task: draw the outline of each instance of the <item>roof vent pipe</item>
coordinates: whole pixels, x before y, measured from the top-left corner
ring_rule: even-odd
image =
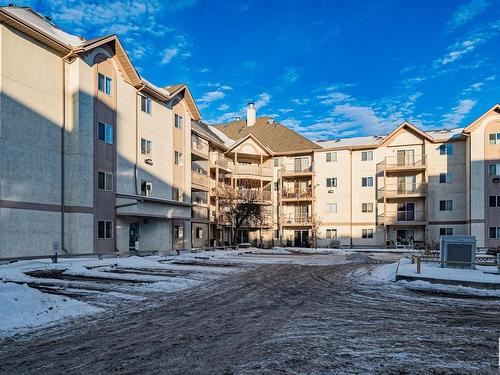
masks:
[[[235,119],[236,121],[240,121],[241,119],[241,117],[240,116],[236,116]]]
[[[247,109],[247,126],[251,126],[255,125],[256,121],[256,111],[255,104],[253,103],[249,103]]]

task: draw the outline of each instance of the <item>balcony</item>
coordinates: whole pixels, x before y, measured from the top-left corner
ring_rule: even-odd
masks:
[[[209,184],[209,180],[208,175],[197,173],[199,172],[193,171],[192,170],[191,177],[192,186],[199,189],[208,191]]]
[[[249,178],[259,178],[272,179],[273,173],[272,168],[266,167],[262,167],[258,165],[252,164],[238,164],[235,169],[238,177]]]
[[[313,197],[312,188],[283,188],[282,195],[282,200],[286,201],[287,200],[312,200]]]
[[[281,225],[284,226],[310,226],[312,222],[312,218],[310,213],[282,213],[281,216]]]
[[[248,199],[255,199],[264,202],[271,202],[272,198],[272,191],[268,190],[252,189],[248,189],[242,188],[244,189],[238,189],[238,195],[243,198]]]
[[[213,168],[218,167],[230,172],[234,169],[234,164],[232,160],[228,158],[217,152],[210,152],[210,167]]]
[[[198,206],[193,206],[192,209],[192,217],[193,219],[204,220],[204,221],[209,219],[209,209],[208,207]]]
[[[407,198],[414,198],[425,197],[427,192],[427,183],[421,182],[423,183],[414,183],[406,184],[408,183],[398,184],[388,184],[387,186],[383,187],[378,190],[377,194],[380,199],[384,197],[388,199]]]
[[[426,225],[426,211],[390,211],[380,215],[379,218],[379,223],[383,223],[384,225],[403,226],[411,226]]]
[[[286,163],[281,166],[280,172],[282,177],[293,176],[307,175],[311,175],[313,174],[315,169],[314,167],[314,163]]]
[[[193,134],[192,136],[191,134],[191,151],[194,156],[196,156],[192,159],[203,159],[207,160],[209,157],[209,149],[208,142],[200,138]]]
[[[387,173],[412,172],[410,171],[420,172],[426,170],[426,155],[419,155],[409,154],[407,155],[388,157],[385,158],[385,169]]]

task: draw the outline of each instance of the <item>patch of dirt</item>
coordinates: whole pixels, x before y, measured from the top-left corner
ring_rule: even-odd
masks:
[[[377,263],[381,263],[377,260],[371,257],[361,253],[356,252],[346,255],[345,258],[346,260],[351,262],[362,263],[370,263],[374,264]]]

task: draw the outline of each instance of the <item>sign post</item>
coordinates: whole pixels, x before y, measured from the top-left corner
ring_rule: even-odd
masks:
[[[52,260],[53,263],[57,263],[58,261],[58,254],[60,247],[60,243],[56,241],[55,240],[52,244],[53,253]]]

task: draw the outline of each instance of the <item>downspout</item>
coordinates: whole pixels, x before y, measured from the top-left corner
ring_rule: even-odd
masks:
[[[139,152],[139,148],[138,144],[139,140],[139,129],[138,131],[139,123],[139,113],[138,109],[139,105],[139,95],[138,94],[145,88],[145,84],[142,84],[142,87],[137,90],[136,101],[136,106],[135,104],[136,110],[135,132],[136,150],[135,154],[134,175],[135,191],[135,195],[139,195],[138,190],[138,168]]]
[[[65,166],[65,136],[66,114],[66,76],[65,72],[66,60],[69,57],[74,54],[73,48],[69,53],[62,57],[61,61],[62,63],[62,85],[61,89],[62,95],[62,109],[61,144],[61,162],[60,169],[61,167],[60,176],[61,181],[60,194],[60,215],[60,229],[61,227],[60,246],[61,250],[68,254],[68,250],[64,247],[65,237],[64,233],[65,229],[64,217],[65,209],[65,172],[64,168]]]

